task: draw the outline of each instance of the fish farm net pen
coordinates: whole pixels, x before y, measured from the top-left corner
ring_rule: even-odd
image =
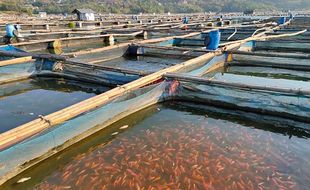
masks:
[[[132,27],[130,32],[126,27],[120,34],[114,31],[107,34],[103,33],[64,37],[56,33],[52,34],[50,39],[28,41],[7,46],[0,46],[0,53],[3,65],[0,69],[0,85],[7,84],[31,78],[57,78],[74,80],[82,86],[82,81],[106,88],[106,92],[90,95],[89,98],[55,112],[39,115],[36,119],[0,134],[0,184],[19,188],[25,183],[25,187],[42,189],[57,188],[84,188],[91,182],[90,188],[102,187],[108,189],[127,188],[131,189],[150,188],[200,189],[229,187],[233,189],[260,188],[302,188],[307,186],[308,172],[304,171],[309,162],[303,158],[301,149],[304,148],[304,155],[308,155],[307,146],[309,134],[310,112],[310,89],[306,76],[303,76],[304,81],[298,81],[296,71],[301,70],[307,73],[307,58],[303,53],[307,52],[308,43],[295,44],[298,36],[307,36],[307,29],[288,30],[279,34],[275,32],[294,24],[294,20],[282,17],[278,24],[273,24],[278,18],[265,19],[255,22],[232,24],[218,17],[210,23],[218,25],[209,29],[203,24],[210,24],[208,20],[200,21],[198,16],[190,16],[188,25],[177,19],[176,24],[171,20],[168,25],[147,19],[147,24],[137,23],[132,24],[125,20],[114,21],[117,28],[121,28],[122,22],[128,22],[123,26]],[[64,165],[51,169],[44,178],[32,179],[33,176],[24,176],[36,167],[56,158],[62,159],[60,155],[90,140],[102,131],[110,131],[105,139],[95,147],[91,146],[77,154],[72,154],[72,162],[65,159]],[[294,72],[282,76],[270,75],[266,77],[245,75],[245,66],[290,69]],[[76,33],[103,29],[103,22],[80,22]],[[143,40],[142,37],[149,26],[153,31],[173,32],[166,37]],[[64,46],[64,55],[55,55],[41,52],[50,46]],[[124,124],[115,128],[110,128],[140,113],[146,114],[137,120],[129,119],[130,124]],[[221,36],[219,30],[228,31],[223,38],[230,37],[235,41],[224,40],[220,45]],[[276,58],[280,50],[291,52],[298,50],[299,54],[283,54]],[[241,72],[229,72],[229,67],[239,66]],[[286,135],[294,138],[291,146]],[[51,27],[30,24],[31,27]],[[292,170],[292,166],[299,167],[298,172]],[[81,27],[94,25],[94,29]],[[100,46],[92,45],[100,40]],[[117,86],[110,90],[108,86]],[[104,29],[113,28],[114,24]],[[59,27],[59,32],[66,32]],[[92,49],[85,49],[89,44]],[[206,177],[204,173],[213,174]],[[115,38],[119,39],[114,46]],[[257,69],[251,72],[262,72]],[[64,85],[69,88],[69,83]],[[145,110],[151,110],[149,114]],[[201,110],[197,109],[200,104]]]

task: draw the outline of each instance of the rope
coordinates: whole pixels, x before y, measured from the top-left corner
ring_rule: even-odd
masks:
[[[227,39],[228,40],[230,40],[237,32],[237,28],[235,26],[235,30],[234,33],[230,35]]]

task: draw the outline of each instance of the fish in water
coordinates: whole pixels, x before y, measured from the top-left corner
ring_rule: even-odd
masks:
[[[129,127],[128,125],[125,125],[119,128],[120,129],[125,129]]]
[[[18,183],[22,183],[27,181],[31,179],[31,177],[24,177],[26,178],[21,178],[21,179],[16,182]]]

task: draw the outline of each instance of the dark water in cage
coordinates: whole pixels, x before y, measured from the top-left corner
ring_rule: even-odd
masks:
[[[37,118],[40,115],[46,115],[48,114],[66,107],[96,95],[109,89],[109,88],[96,85],[86,84],[79,82],[75,82],[66,80],[46,78],[32,79],[6,84],[0,86],[0,132],[4,132],[25,123]]]
[[[144,56],[121,57],[108,61],[102,62],[104,63],[98,63],[101,65],[128,69],[140,71],[156,72],[157,71],[174,65],[182,62],[186,60],[184,60],[175,58],[169,58],[167,54],[167,57]]]

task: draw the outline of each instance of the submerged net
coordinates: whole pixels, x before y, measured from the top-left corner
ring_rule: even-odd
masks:
[[[249,90],[237,88],[232,88],[228,86],[210,85],[197,84],[188,82],[181,82],[181,90],[176,94],[175,98],[183,100],[206,103],[213,105],[231,108],[235,108],[247,111],[250,111],[273,115],[288,118],[309,122],[310,102],[309,95],[296,95],[278,92],[274,92],[261,90],[254,90],[256,89]]]
[[[34,72],[35,74],[35,64],[33,63],[21,63],[23,64],[10,65],[1,67],[0,70],[0,84],[2,81],[6,81],[12,79],[12,80],[17,78],[31,76]]]
[[[173,98],[185,101],[189,101],[231,108],[235,108],[243,110],[262,113],[273,116],[284,116],[284,118],[293,118],[302,121],[309,121],[310,103],[309,96],[298,95],[293,95],[273,92],[238,89],[222,86],[204,85],[191,82],[186,82],[170,81],[145,87],[126,94],[97,109],[84,114],[49,129],[33,137],[0,152],[0,163],[3,167],[0,168],[0,175],[4,176],[15,169],[20,168],[27,167],[27,161],[44,155],[52,155],[59,148],[68,146],[102,129],[116,121],[135,112],[162,101],[168,100],[173,94]]]
[[[4,83],[7,81],[13,80],[17,78],[22,78],[30,76],[34,73],[36,69],[35,64],[34,62],[27,62],[23,63],[11,65],[3,66],[0,67],[0,83]],[[13,52],[25,52],[13,46],[9,45],[8,46],[0,47],[1,52],[2,51]],[[0,61],[3,60],[9,60],[14,58],[12,57],[4,56],[0,56]]]
[[[22,166],[21,165],[34,158],[39,157],[46,153],[49,149],[49,154],[53,153],[53,149],[67,142],[70,144],[69,140],[82,134],[81,138],[86,134],[91,134],[103,128],[119,119],[144,108],[150,105],[154,104],[167,98],[169,94],[169,83],[163,83],[159,84],[153,85],[136,90],[116,99],[109,103],[95,110],[89,112],[56,126],[18,144],[0,152],[0,163],[2,167],[0,169],[0,175],[4,176],[10,172]]]

